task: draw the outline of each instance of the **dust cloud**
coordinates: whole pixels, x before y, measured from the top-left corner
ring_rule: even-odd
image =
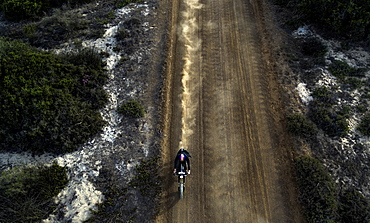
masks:
[[[181,140],[179,144],[180,148],[188,149],[188,143],[189,139],[193,133],[193,128],[195,125],[195,112],[197,109],[197,99],[194,98],[195,94],[199,88],[199,74],[196,73],[193,67],[195,60],[199,60],[199,56],[197,53],[201,45],[201,40],[199,39],[197,34],[198,30],[197,11],[204,6],[197,0],[186,0],[185,3],[185,8],[181,14],[182,16],[180,24],[181,24],[178,31],[179,39],[184,42],[185,50],[185,55],[183,59],[184,63],[182,71],[182,86],[183,88],[181,106],[182,104],[182,125]]]

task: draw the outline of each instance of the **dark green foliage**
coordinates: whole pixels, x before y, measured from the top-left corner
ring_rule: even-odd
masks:
[[[312,93],[312,95],[317,102],[323,105],[330,106],[331,106],[336,103],[335,102],[334,96],[328,88],[324,86],[323,86],[315,89]]]
[[[370,206],[368,201],[360,193],[353,189],[342,192],[337,196],[335,185],[333,180],[329,174],[325,170],[322,164],[317,160],[308,156],[302,156],[295,159],[295,164],[300,194],[300,199],[304,207],[307,221],[315,223],[318,222],[341,222],[345,223],[349,222],[358,223],[368,223],[370,219]]]
[[[135,222],[137,211],[137,207],[127,206],[127,199],[132,199],[132,195],[133,191],[139,191],[143,197],[139,199],[147,199],[146,204],[149,204],[153,202],[158,198],[161,188],[158,173],[159,169],[158,162],[160,157],[154,157],[140,162],[142,163],[136,166],[136,173],[134,178],[128,183],[128,187],[122,187],[122,183],[118,183],[114,172],[110,169],[104,170],[103,168],[102,174],[105,175],[104,182],[108,184],[104,193],[105,199],[103,203],[98,205],[98,210],[93,212],[93,216],[88,219],[85,223],[116,222]],[[148,212],[147,219],[149,222],[152,217]]]
[[[360,68],[358,69],[354,68],[350,66],[345,62],[337,60],[334,60],[332,64],[328,68],[332,75],[338,78],[339,80],[343,81],[347,78],[345,77],[362,77],[366,74],[365,73],[366,70]]]
[[[321,163],[317,160],[311,157],[307,156],[302,156],[295,159],[296,174],[300,191],[300,199],[304,207],[305,211],[306,219],[310,222],[332,222],[338,217],[337,212],[338,206],[335,193],[335,186],[334,182],[331,177],[324,169]]]
[[[63,5],[63,4],[67,4],[73,7],[74,6],[86,3],[91,2],[91,0],[0,0],[0,9],[4,12],[6,17],[11,20],[37,19],[41,17],[44,13],[48,11],[54,7],[59,7]]]
[[[346,223],[344,222],[359,223],[368,223],[370,220],[370,207],[369,203],[363,195],[362,195],[357,191],[353,189],[351,190],[345,191],[345,192],[341,194],[339,201],[340,201],[340,208],[341,222]]]
[[[338,111],[334,110],[332,107],[335,103],[334,95],[325,87],[319,87],[314,90],[312,94],[315,100],[310,103],[309,118],[320,128],[327,134],[332,137],[337,136],[341,137],[346,135],[348,133],[349,129],[348,123],[346,119],[349,112],[348,107],[344,107],[344,108]]]
[[[127,190],[129,188],[121,186],[123,184],[117,181],[116,175],[113,168],[104,168],[100,171],[99,175],[104,183],[104,191],[103,191],[105,199],[103,203],[97,204],[97,210],[92,210],[92,216],[83,223],[89,223],[98,222],[96,223],[105,222],[122,222],[122,216],[128,213],[123,213],[122,206],[120,203],[122,201],[122,197],[126,196]]]
[[[120,27],[119,27],[117,32],[116,37],[118,40],[123,40],[127,37],[128,33],[126,29],[122,26]]]
[[[302,53],[307,56],[314,58],[314,60],[313,62],[317,64],[324,64],[325,62],[324,55],[325,55],[327,51],[327,47],[323,45],[319,39],[312,37],[313,38],[308,38],[303,40],[302,45]]]
[[[368,39],[370,34],[370,3],[366,0],[350,0],[352,1],[344,0],[274,0],[276,3],[295,11],[301,15],[301,19],[313,22],[322,27],[333,31],[349,38]]]
[[[13,20],[19,20],[36,18],[39,14],[40,15],[43,9],[43,5],[41,2],[34,0],[3,0],[1,5],[1,9],[5,12],[6,17]]]
[[[138,4],[145,2],[142,0],[116,0],[116,3],[115,4],[117,8],[121,8],[131,3],[140,3]]]
[[[338,113],[338,115],[343,116],[345,118],[350,118],[350,114],[351,108],[348,106],[343,106],[343,107]]]
[[[365,116],[360,123],[358,127],[358,130],[363,134],[367,136],[370,136],[370,116],[369,114]]]
[[[131,100],[122,105],[118,108],[118,112],[124,115],[131,117],[137,118],[144,117],[145,113],[145,108],[141,105],[140,105],[138,101],[134,100]]]
[[[66,168],[53,163],[50,167],[43,166],[33,167],[28,167],[23,169],[17,168],[7,171],[2,172],[0,176],[0,222],[39,222],[53,211],[53,197],[55,196],[67,185],[68,181],[66,173]]]
[[[345,117],[347,117],[339,114],[331,108],[318,105],[313,102],[312,104],[311,102],[311,108],[309,116],[312,121],[327,134],[331,137],[335,137],[336,136],[341,137],[345,136],[348,132],[349,130],[348,123]]]
[[[44,17],[41,21],[37,23],[36,31],[33,37],[29,39],[30,43],[35,46],[43,48],[54,48],[55,46],[68,41],[75,40],[75,45],[82,45],[79,39],[83,38],[94,39],[102,37],[104,33],[104,24],[100,24],[96,22],[84,15],[82,11],[71,10],[55,9],[52,15]],[[14,34],[10,37],[17,38],[24,38],[20,35]],[[101,17],[96,17],[95,20],[98,21]]]
[[[155,197],[159,194],[160,190],[160,186],[158,183],[158,176],[156,175],[158,170],[158,162],[159,158],[157,156],[146,161],[142,161],[141,164],[136,166],[136,171],[137,173],[133,180],[128,184],[132,187],[134,187],[139,188],[140,192],[145,196]]]
[[[20,42],[0,40],[0,102],[1,106],[0,115],[0,144],[2,149],[13,149],[30,150],[39,152],[46,151],[59,153],[73,150],[81,143],[100,131],[105,122],[97,110],[103,107],[107,100],[107,96],[102,87],[107,80],[107,76],[103,69],[103,63],[96,58],[89,50],[66,56],[62,58],[49,53],[36,50]],[[83,58],[78,59],[79,55]]]
[[[310,137],[314,136],[317,132],[317,130],[315,124],[311,121],[307,119],[306,118],[304,115],[300,114],[294,114],[287,116],[288,123],[288,127],[289,131],[290,132],[296,135],[304,137]]]
[[[365,85],[365,82],[360,79],[360,78],[365,76],[366,69],[362,68],[354,68],[350,66],[345,62],[337,60],[334,60],[332,64],[329,66],[329,70],[333,76],[337,77],[340,82],[344,84],[344,86],[345,86],[356,89],[360,88]]]

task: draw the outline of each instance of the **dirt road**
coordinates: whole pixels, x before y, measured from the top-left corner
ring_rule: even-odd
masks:
[[[283,116],[277,82],[269,66],[268,39],[261,38],[265,31],[263,0],[174,0],[167,3],[172,5],[170,39],[166,93],[165,119],[164,126],[163,156],[164,168],[163,172],[164,186],[163,202],[156,222],[303,222],[291,176],[291,168],[289,150],[289,140],[281,121]],[[170,175],[173,167],[173,160],[180,146],[188,149],[192,156],[192,173],[187,178],[184,200],[178,200],[176,177]]]

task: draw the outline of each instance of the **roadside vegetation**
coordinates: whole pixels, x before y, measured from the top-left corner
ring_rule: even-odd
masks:
[[[347,137],[350,132],[349,121],[354,114],[362,118],[356,129],[364,135],[370,136],[370,115],[368,111],[370,85],[368,77],[364,74],[369,70],[362,67],[354,67],[343,60],[325,57],[328,50],[321,40],[314,35],[309,34],[303,37],[299,36],[292,41],[295,48],[291,50],[290,61],[292,66],[311,92],[312,99],[308,104],[306,112],[290,114],[286,116],[289,131],[297,137],[297,142],[312,146],[312,156],[304,155],[299,156],[294,160],[301,201],[307,222],[370,223],[370,207],[369,200],[364,197],[358,184],[352,182],[366,178],[368,162],[358,157],[348,157],[348,161],[335,159],[343,158],[343,154],[330,154],[338,152],[338,148],[313,148],[323,146],[330,146],[329,141]],[[342,47],[348,50],[350,45],[357,46],[357,44],[368,46],[370,38],[370,6],[366,1],[360,0],[347,1],[315,0],[272,0],[277,4],[289,12],[286,20],[284,26],[294,30],[308,23],[325,36],[333,37],[337,40],[343,40]],[[348,176],[357,176],[347,181],[353,184],[334,181],[330,172],[322,163],[326,159],[333,161],[328,164],[336,167],[334,176],[338,177],[339,172],[344,173]],[[336,78],[336,84],[318,84],[319,77],[323,74],[323,70],[327,71]],[[359,96],[359,103],[356,107],[349,104],[353,100],[350,95],[354,92]],[[358,142],[353,147],[359,157],[365,146]],[[323,136],[330,138],[329,140],[318,138]]]
[[[91,2],[93,0],[0,0],[0,8],[4,13],[7,19],[16,21],[28,19],[33,20],[41,18],[44,14],[49,12],[53,8],[60,7],[65,4],[67,4],[72,7],[83,4]]]
[[[102,87],[107,79],[107,75],[104,71],[104,64],[97,53],[90,49],[85,49],[75,53],[71,53],[59,56],[43,51],[38,50],[18,41],[0,39],[0,102],[1,106],[0,113],[0,148],[9,151],[24,151],[60,153],[69,152],[76,149],[78,145],[99,132],[105,123],[98,110],[104,106],[107,101],[107,96]]]
[[[308,21],[315,24],[319,27],[333,32],[348,38],[362,40],[369,40],[370,36],[370,4],[365,0],[339,0],[335,1],[329,0],[274,0],[274,2],[295,12],[295,16],[288,21],[291,25],[296,26]]]
[[[306,118],[303,114],[292,114],[288,116],[287,115],[288,127],[289,132],[295,135],[303,137],[308,138],[312,137],[316,135],[318,130],[317,129],[316,125],[310,120]]]
[[[137,118],[144,117],[145,113],[145,109],[139,102],[135,100],[132,100],[125,103],[118,107],[118,113],[122,114],[129,117]]]
[[[311,223],[320,222],[336,222],[345,223],[349,222],[358,223],[368,223],[370,220],[370,203],[359,192],[353,189],[349,189],[344,191],[340,191],[337,189],[333,180],[322,164],[317,159],[307,156],[302,156],[295,159],[296,174],[300,191],[300,199],[304,207],[307,221]]]
[[[92,0],[0,0],[0,10],[4,12],[6,18],[10,20],[16,21],[25,20],[37,20],[43,17],[44,15],[49,13],[52,9],[61,7],[61,6],[65,5],[72,8],[80,5],[92,2]],[[123,7],[133,2],[140,3],[144,0],[116,0],[115,3],[116,7],[119,8]]]
[[[107,175],[106,189],[104,193],[105,201],[97,206],[99,210],[93,211],[93,216],[86,220],[85,223],[114,222],[135,222],[136,217],[138,211],[137,208],[123,209],[124,205],[117,205],[125,201],[129,195],[129,191],[136,190],[140,192],[141,196],[145,197],[147,203],[154,202],[158,199],[161,190],[159,177],[158,174],[159,166],[158,162],[160,158],[158,157],[153,157],[146,160],[142,160],[139,165],[135,166],[136,174],[132,180],[125,185],[120,184],[112,171],[107,170],[105,174]],[[147,220],[150,221],[152,216],[147,216]]]
[[[11,21],[12,26],[2,26],[0,32],[0,150],[12,152],[28,151],[34,154],[49,152],[56,154],[61,154],[74,151],[81,144],[100,132],[106,123],[99,112],[109,100],[103,86],[107,83],[108,77],[102,57],[110,56],[105,52],[98,52],[93,49],[82,48],[83,40],[102,38],[108,24],[116,18],[115,9],[123,7],[131,3],[143,3],[143,0],[110,0],[101,3],[101,10],[96,10],[96,6],[92,0],[0,0],[0,12],[6,20]],[[67,185],[66,168],[54,164],[50,167],[39,166],[35,167],[15,168],[0,173],[0,222],[39,222],[55,210],[54,197]],[[112,176],[105,192],[106,201],[100,205],[96,215],[96,222],[105,222],[109,219],[125,219],[129,222],[135,219],[137,212],[135,208],[121,212],[122,207],[117,206],[128,189],[135,190],[151,203],[159,192],[157,169],[157,158],[142,162],[136,169],[137,174],[131,182],[126,182],[126,186],[117,185]],[[122,25],[116,37],[119,42],[117,52],[124,49],[129,54],[134,48],[136,35],[142,23],[138,16]],[[118,107],[118,113],[128,117],[138,118],[145,116],[145,109],[137,100],[131,100]],[[63,48],[66,42],[74,47],[73,51],[56,55],[45,49]],[[122,62],[126,61],[129,57],[123,57]],[[130,43],[123,45],[129,39]]]
[[[144,0],[116,0],[116,4],[115,2],[117,8],[120,8],[125,6],[131,3],[138,3],[140,4],[144,2]]]
[[[0,222],[16,223],[22,223],[39,222],[53,212],[55,207],[54,198],[68,183],[66,172],[66,168],[53,163],[51,166],[19,167],[4,171],[0,175]]]
[[[338,205],[336,199],[336,190],[334,182],[328,173],[324,169],[321,163],[317,160],[308,156],[303,156],[295,159],[296,174],[300,191],[300,199],[304,207],[305,211],[306,218],[308,222],[336,222],[333,220],[337,219],[337,215]]]
[[[342,107],[335,109],[333,107],[335,104],[335,97],[332,93],[328,88],[323,86],[317,88],[313,91],[312,95],[314,99],[310,104],[310,110],[309,115],[310,119],[330,137],[343,137],[348,133],[349,129],[349,125],[347,120],[349,111],[349,107]]]

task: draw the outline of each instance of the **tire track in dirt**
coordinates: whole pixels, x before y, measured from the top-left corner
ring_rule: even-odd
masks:
[[[262,53],[263,44],[261,44],[260,31],[263,27],[261,7],[262,1],[230,0],[202,0],[203,7],[194,15],[199,25],[199,30],[195,34],[203,43],[194,59],[192,78],[188,86],[197,91],[192,94],[192,101],[199,110],[195,111],[193,134],[188,138],[188,148],[192,156],[192,173],[187,179],[184,200],[178,201],[176,177],[170,176],[173,160],[179,146],[179,129],[181,129],[181,116],[178,93],[181,88],[181,81],[178,73],[183,65],[181,41],[173,41],[169,63],[173,68],[167,75],[171,80],[168,87],[173,89],[167,92],[167,99],[172,102],[165,107],[170,115],[165,125],[168,135],[164,140],[163,162],[165,167],[163,172],[164,186],[163,200],[157,222],[301,222],[301,217],[296,201],[286,197],[293,188],[289,187],[290,177],[281,173],[287,170],[290,161],[281,161],[280,149],[274,148],[282,139],[275,136],[273,127],[279,124],[271,117],[274,113],[269,105],[270,92],[271,79],[267,74]],[[179,0],[179,10],[183,9],[183,2]],[[176,29],[175,21],[171,29]],[[278,98],[275,94],[273,98]]]

